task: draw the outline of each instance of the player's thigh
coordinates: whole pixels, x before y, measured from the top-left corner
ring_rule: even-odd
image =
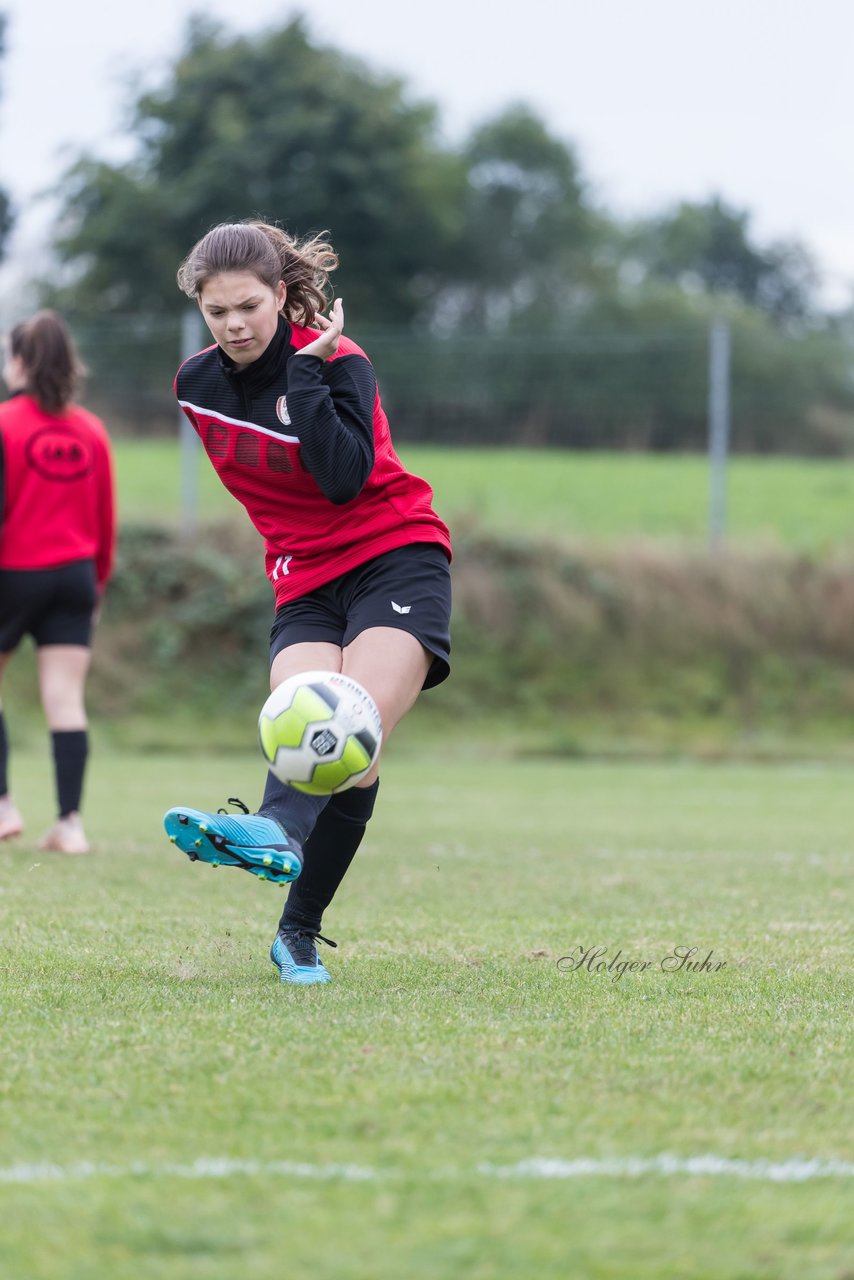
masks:
[[[279,651],[273,659],[270,674],[270,688],[274,689],[285,680],[294,675],[313,670],[338,671],[342,670],[342,652],[341,647],[331,642],[319,641],[304,641],[289,645]]]
[[[351,643],[344,649],[342,671],[364,686],[376,702],[382,721],[384,736],[388,735],[415,702],[423,686],[433,658],[416,637],[406,630],[387,627],[371,627],[359,633]]]
[[[81,728],[85,726],[84,691],[91,660],[91,651],[88,646],[76,644],[48,644],[39,646],[37,653],[37,664],[40,690],[44,709],[50,728],[56,730],[71,730]]]

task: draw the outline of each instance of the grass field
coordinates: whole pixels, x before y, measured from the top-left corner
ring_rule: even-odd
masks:
[[[431,481],[440,513],[454,524],[469,518],[494,531],[518,530],[523,536],[611,541],[636,536],[702,544],[708,536],[708,465],[703,456],[571,453],[555,451],[450,449],[403,446],[399,450],[407,466]],[[745,457],[732,460],[729,473],[728,534],[732,543],[779,545],[806,551],[849,548],[854,540],[854,465],[851,461]],[[116,447],[122,518],[129,521],[179,520],[181,479],[178,445],[163,441],[124,441]],[[206,521],[241,515],[239,509],[220,484],[203,455],[198,468],[199,518]]]
[[[0,1274],[6,1280],[250,1280],[305,1274],[321,1280],[567,1280],[844,1280],[854,1260],[854,1153],[851,1142],[851,874],[854,791],[846,766],[593,765],[440,755],[402,736],[388,763],[372,832],[325,924],[340,948],[324,956],[335,979],[328,988],[283,989],[266,955],[283,894],[238,872],[190,866],[160,835],[160,812],[177,801],[215,807],[231,794],[257,802],[258,768],[253,757],[95,754],[87,801],[96,856],[72,861],[39,854],[22,842],[0,853],[0,1096]],[[15,788],[36,833],[50,819],[47,758],[21,752],[13,758]],[[597,945],[650,967],[623,974],[570,970],[563,958]],[[718,972],[662,971],[661,960],[682,944],[726,963]]]

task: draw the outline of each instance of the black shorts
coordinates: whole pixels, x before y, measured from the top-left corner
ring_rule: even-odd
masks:
[[[344,648],[364,630],[374,627],[393,627],[411,633],[434,658],[424,683],[425,690],[442,682],[449,675],[451,588],[448,558],[440,544],[416,543],[392,550],[369,561],[321,587],[277,608],[270,636],[270,662],[287,646],[303,642],[330,642]]]
[[[97,600],[95,564],[92,560],[82,560],[54,568],[30,570],[0,569],[0,653],[9,653],[15,649],[25,634],[31,634],[37,646],[52,645],[79,645],[88,647],[91,641],[92,619]]]

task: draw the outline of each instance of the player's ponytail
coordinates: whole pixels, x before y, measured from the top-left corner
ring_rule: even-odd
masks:
[[[295,324],[308,325],[327,307],[328,276],[338,265],[338,257],[322,233],[299,242],[280,228],[261,221],[221,224],[213,228],[195,245],[179,268],[177,275],[178,286],[189,297],[197,299],[208,279],[227,272],[250,271],[273,290],[281,279],[288,289],[283,311],[286,317]]]
[[[14,326],[9,335],[9,349],[11,354],[21,360],[26,377],[26,392],[34,397],[44,411],[59,416],[75,397],[85,371],[64,321],[55,311],[43,310]]]

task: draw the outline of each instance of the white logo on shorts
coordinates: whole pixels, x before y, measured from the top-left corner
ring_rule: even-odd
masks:
[[[393,610],[400,614],[409,614],[411,610],[411,605],[400,605],[392,600],[391,602]]]

